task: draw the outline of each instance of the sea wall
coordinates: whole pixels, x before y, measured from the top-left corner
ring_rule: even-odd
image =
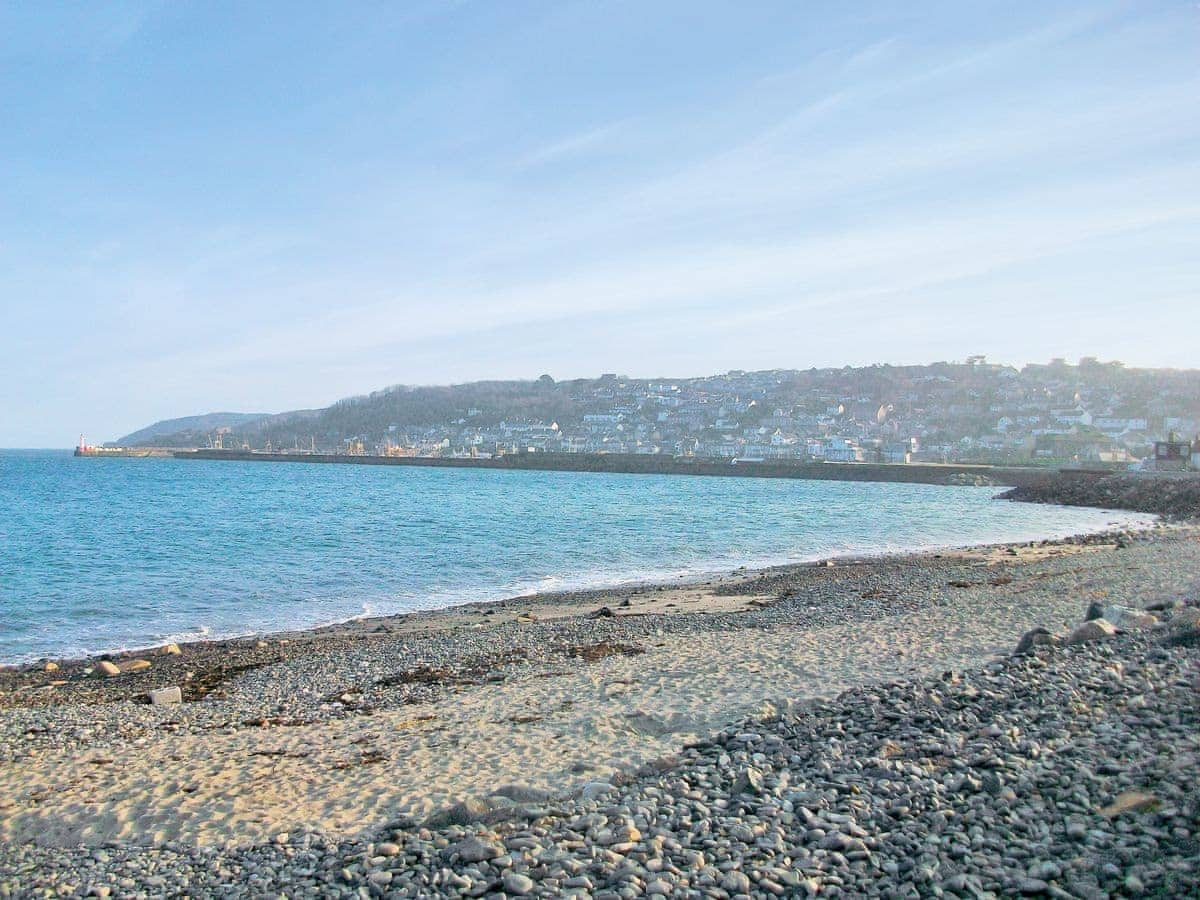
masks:
[[[635,454],[569,454],[557,453],[518,454],[489,459],[362,456],[330,454],[305,454],[201,449],[174,452],[177,459],[406,466],[643,474],[675,474],[718,477],[790,478],[847,481],[916,483],[940,485],[961,484],[992,484],[1000,486],[1036,485],[1055,477],[1056,470],[1041,468],[1004,467],[964,464],[906,464],[828,463],[730,461]]]

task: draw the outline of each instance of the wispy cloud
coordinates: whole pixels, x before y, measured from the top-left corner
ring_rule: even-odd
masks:
[[[530,151],[516,160],[513,168],[520,169],[533,168],[585,153],[609,141],[622,127],[622,123],[611,123],[605,125],[568,135]]]

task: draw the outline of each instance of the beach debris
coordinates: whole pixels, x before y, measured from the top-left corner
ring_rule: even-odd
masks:
[[[1031,653],[1038,647],[1055,646],[1061,643],[1060,639],[1043,627],[1037,627],[1027,632],[1023,635],[1014,651],[1015,656]]]
[[[1101,618],[1085,622],[1074,630],[1065,640],[1066,645],[1073,645],[1112,637],[1117,634],[1117,628],[1105,619]]]
[[[151,705],[160,705],[177,704],[182,702],[182,692],[180,686],[169,686],[161,688],[150,690],[147,695]]]

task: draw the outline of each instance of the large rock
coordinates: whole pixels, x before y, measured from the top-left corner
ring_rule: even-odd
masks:
[[[1032,653],[1038,647],[1048,647],[1055,646],[1061,643],[1060,639],[1044,628],[1038,627],[1025,633],[1019,641],[1014,653],[1020,655]]]
[[[123,673],[133,673],[145,670],[151,667],[151,661],[144,659],[138,658],[118,663],[118,670]]]
[[[118,666],[107,660],[102,660],[96,664],[96,670],[109,677],[119,676],[122,673]]]
[[[1101,618],[1085,622],[1074,630],[1067,638],[1065,644],[1072,645],[1108,638],[1117,635],[1117,628],[1105,619]]]
[[[182,694],[180,686],[171,686],[148,691],[148,697],[151,705],[160,705],[177,704],[182,702]]]
[[[1127,631],[1151,628],[1159,623],[1158,618],[1149,612],[1129,607],[1118,605],[1109,605],[1104,608],[1102,618],[1121,630]]]

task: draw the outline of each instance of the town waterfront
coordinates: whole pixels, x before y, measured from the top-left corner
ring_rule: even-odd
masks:
[[[719,572],[838,556],[1062,536],[1145,520],[1136,514],[995,501],[996,488],[480,470],[322,466],[266,466],[235,462],[73,458],[67,451],[6,451],[0,454],[0,544],[4,549],[0,585],[0,662],[15,662],[188,640],[304,628],[366,615],[384,615],[518,595],[634,582],[685,580]]]

